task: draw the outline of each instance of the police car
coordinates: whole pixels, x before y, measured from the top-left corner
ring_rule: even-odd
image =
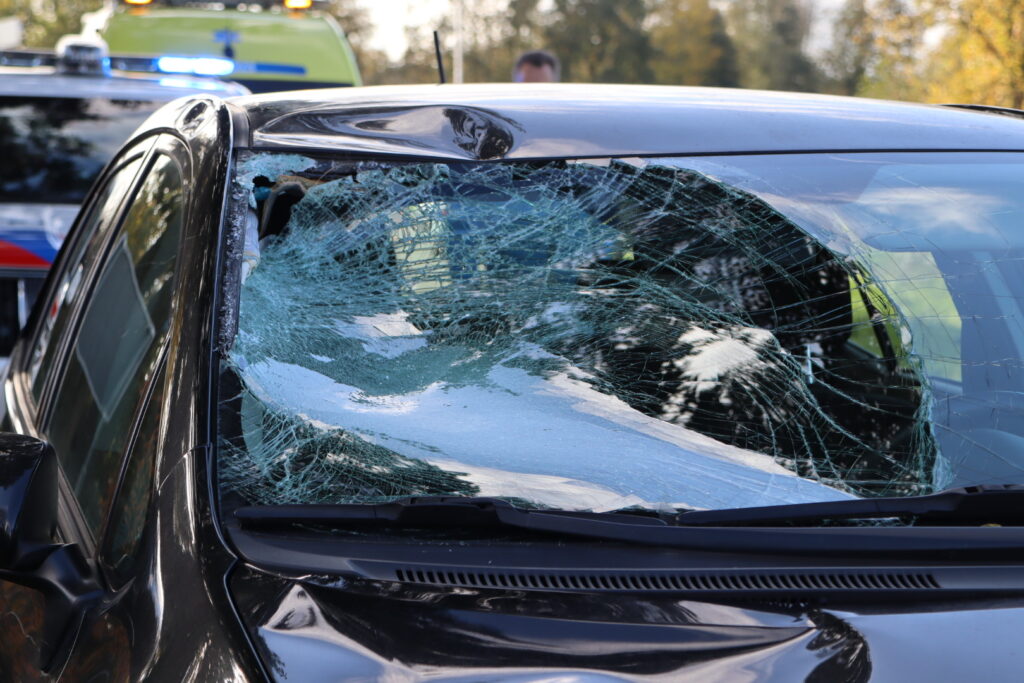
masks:
[[[179,96],[202,93],[226,96],[248,93],[242,85],[191,75],[161,73],[139,74],[111,69],[103,42],[80,36],[63,37],[54,51],[13,50],[0,52],[0,207],[0,357],[8,353],[79,206],[102,167],[130,134],[155,110]]]

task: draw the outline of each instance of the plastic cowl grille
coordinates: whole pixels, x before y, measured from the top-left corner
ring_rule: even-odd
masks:
[[[395,578],[402,582],[471,587],[546,590],[617,591],[724,591],[733,592],[737,591],[900,590],[932,590],[942,588],[931,573],[923,572],[707,572],[579,572],[563,573],[515,570],[502,572],[471,569],[406,567],[395,569]]]

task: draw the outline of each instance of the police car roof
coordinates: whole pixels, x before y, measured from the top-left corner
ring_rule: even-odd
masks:
[[[63,74],[53,67],[45,66],[30,67],[10,66],[0,66],[0,96],[51,97],[81,98],[92,97],[132,100],[159,101],[169,101],[182,96],[201,93],[227,97],[249,94],[248,90],[241,85],[210,78],[161,74],[143,74],[114,71],[107,75]]]
[[[236,98],[231,101],[247,115],[251,146],[266,148],[318,148],[451,159],[507,158],[512,159],[629,155],[751,153],[887,150],[1024,150],[1024,112],[1009,117],[949,107],[800,93],[685,87],[572,84],[441,85],[368,87],[299,91]],[[474,146],[469,139],[491,136],[505,143]]]

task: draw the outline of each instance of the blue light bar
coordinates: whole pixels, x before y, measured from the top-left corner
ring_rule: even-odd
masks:
[[[227,76],[235,71],[235,63],[229,59],[213,57],[192,57],[164,56],[158,58],[156,64],[158,70],[165,73],[192,74],[202,76]]]

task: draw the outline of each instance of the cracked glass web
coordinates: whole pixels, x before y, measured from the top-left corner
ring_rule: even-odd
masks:
[[[952,405],[990,405],[992,398],[969,390],[963,368],[989,361],[965,357],[970,330],[948,256],[942,247],[968,218],[944,216],[953,227],[940,235],[935,198],[919,192],[941,186],[941,172],[909,155],[848,168],[841,158],[810,154],[770,166],[754,158],[471,164],[381,164],[258,153],[241,159],[230,228],[240,274],[227,280],[229,310],[222,377],[220,473],[223,489],[253,503],[374,503],[412,495],[488,495],[528,505],[604,510],[633,506],[719,508],[882,495],[914,495],[978,476],[1013,477],[1018,465],[995,475],[952,451],[972,439],[951,415]]]

